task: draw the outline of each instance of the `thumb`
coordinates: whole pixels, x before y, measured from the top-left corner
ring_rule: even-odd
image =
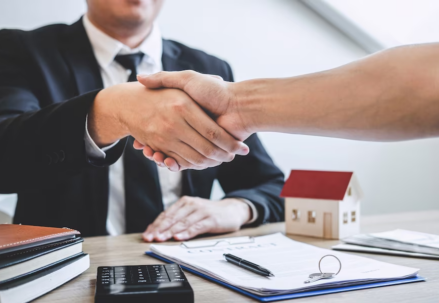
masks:
[[[185,85],[194,77],[199,74],[197,72],[188,70],[187,71],[175,72],[161,72],[151,75],[137,75],[137,80],[147,88],[175,88],[179,89],[184,90]]]

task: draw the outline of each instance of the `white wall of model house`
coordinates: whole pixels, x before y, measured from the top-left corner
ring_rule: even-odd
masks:
[[[354,176],[347,189],[343,200],[316,199],[287,197],[285,200],[285,211],[286,233],[300,235],[331,239],[340,239],[352,235],[360,233],[360,208],[362,193],[357,181]]]

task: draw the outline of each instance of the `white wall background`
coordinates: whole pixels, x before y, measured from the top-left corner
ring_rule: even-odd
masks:
[[[284,77],[319,71],[337,66],[365,56],[365,52],[350,40],[296,0],[167,0],[158,20],[165,38],[171,38],[201,49],[225,59],[231,63],[237,81],[258,77]],[[261,137],[267,149],[286,175],[291,168],[333,170],[351,170],[357,173],[365,194],[362,209],[365,214],[384,213],[439,208],[439,139],[394,143],[375,143],[282,134],[262,133]],[[9,27],[28,29],[55,22],[73,22],[86,10],[85,0],[0,0],[0,28]],[[12,211],[15,197],[0,197],[0,208],[7,208]],[[220,197],[220,191],[216,187],[214,197]]]

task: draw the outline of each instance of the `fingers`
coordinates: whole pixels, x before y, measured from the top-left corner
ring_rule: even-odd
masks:
[[[185,86],[192,78],[198,74],[197,72],[193,71],[182,71],[180,72],[161,72],[151,75],[137,75],[137,80],[142,84],[148,88],[160,88],[164,87],[169,88],[177,88],[183,90]]]
[[[137,150],[140,150],[144,148],[145,146],[138,141],[136,140],[134,140],[133,144],[133,148]]]
[[[164,241],[170,238],[170,236],[166,237],[162,233],[166,231],[176,223],[187,216],[193,212],[197,210],[198,203],[194,203],[192,197],[183,197],[173,205],[167,210],[161,213],[153,223],[149,225],[143,236],[144,240],[149,242],[155,239],[159,241]]]
[[[165,166],[171,171],[176,172],[180,171],[180,167],[175,159],[168,157],[166,157],[163,153],[159,152],[154,152],[152,159],[156,162],[156,164],[160,166],[164,165]],[[148,147],[147,147],[147,148],[151,149]]]
[[[144,156],[150,160],[152,160],[153,154],[154,156],[154,151],[148,146],[144,146],[143,151]]]
[[[215,224],[214,220],[210,217],[202,220],[192,225],[187,229],[175,235],[174,238],[179,241],[184,241],[192,238],[198,235],[208,233],[215,225]]]
[[[152,159],[157,165],[161,167],[165,167],[164,161],[165,159],[165,155],[163,153],[159,152],[155,152],[152,158]]]
[[[196,210],[189,214],[179,219],[179,221],[171,226],[165,231],[164,230],[164,234],[168,239],[173,237],[173,236],[186,230],[196,223],[204,219],[208,216],[207,212],[202,209],[196,209]]]
[[[145,242],[152,242],[154,239],[155,234],[154,233],[155,227],[162,221],[163,221],[166,215],[166,211],[164,211],[156,218],[154,222],[149,225],[145,231],[142,236]]]
[[[201,115],[194,110],[193,113],[186,118],[187,122],[205,138],[214,144],[210,149],[205,144],[205,149],[203,154],[207,157],[212,157],[218,161],[229,162],[233,160],[235,154],[242,155],[247,155],[249,152],[249,147],[244,143],[237,140],[228,133],[210,118],[206,115]],[[199,111],[203,111],[197,105]],[[214,149],[215,146],[221,149]]]
[[[167,153],[170,156],[177,160],[178,164],[179,164],[181,169],[191,169],[200,170],[205,169],[209,167],[215,167],[221,164],[222,162],[210,159],[204,156],[190,146],[182,142],[178,148],[178,154],[171,151]]]
[[[176,172],[180,170],[180,167],[176,160],[172,158],[169,157],[164,160],[164,163],[167,168],[168,167],[169,170]]]

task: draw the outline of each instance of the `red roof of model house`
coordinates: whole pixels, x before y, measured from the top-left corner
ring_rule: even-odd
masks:
[[[351,172],[316,171],[296,170],[292,170],[290,175],[283,188],[281,195],[282,197],[301,198],[337,200],[338,201],[343,200],[351,180],[353,173]]]

